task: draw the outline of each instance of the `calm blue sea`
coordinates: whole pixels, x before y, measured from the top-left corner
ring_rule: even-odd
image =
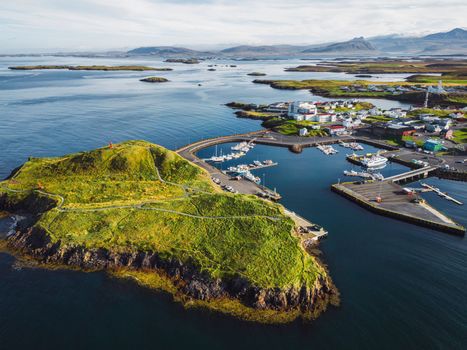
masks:
[[[343,176],[342,171],[353,167],[345,161],[346,149],[339,147],[339,155],[327,156],[315,149],[306,149],[299,155],[282,148],[258,146],[244,160],[269,159],[279,162],[278,166],[255,172],[269,187],[276,188],[283,196],[282,203],[290,209],[325,227],[330,235],[321,245],[323,257],[342,296],[342,306],[331,308],[315,322],[272,326],[253,324],[204,310],[186,310],[165,294],[141,288],[131,282],[114,279],[103,273],[86,273],[70,271],[53,271],[20,267],[10,255],[0,253],[0,348],[78,348],[243,349],[467,349],[467,240],[374,215],[331,192],[329,186]],[[223,105],[232,100],[265,103],[284,100],[322,99],[304,91],[283,91],[252,83],[246,73],[256,71],[268,73],[266,78],[355,79],[352,75],[329,73],[287,73],[282,69],[304,63],[299,61],[263,61],[247,62],[215,61],[198,65],[170,65],[175,71],[162,72],[8,71],[7,66],[27,64],[141,64],[163,67],[169,64],[153,59],[139,60],[42,57],[0,57],[0,177],[4,177],[29,156],[54,156],[130,139],[145,139],[173,149],[201,138],[260,129],[259,122],[235,118],[231,110]],[[427,193],[430,203],[467,226],[466,208]],[[429,178],[429,182],[467,202],[467,186],[463,183]],[[152,75],[167,77],[171,82],[164,84],[143,84],[138,79]],[[387,175],[403,171],[402,165],[390,164],[382,172]],[[379,100],[373,102],[383,107],[399,106],[398,102]],[[217,64],[215,73],[207,71],[207,64]],[[393,75],[388,79],[401,80],[405,75]],[[2,221],[0,231],[5,232],[8,222]],[[203,150],[209,157],[213,150]]]

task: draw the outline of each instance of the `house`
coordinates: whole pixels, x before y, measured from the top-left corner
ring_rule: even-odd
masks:
[[[264,111],[269,112],[284,113],[288,111],[288,105],[290,105],[286,102],[278,102],[270,104],[264,109]]]
[[[336,116],[335,114],[325,113],[319,113],[315,115],[310,117],[310,119],[306,119],[316,122],[324,123],[328,122],[332,122],[336,121]]]
[[[444,130],[448,130],[450,127],[452,123],[452,120],[447,118],[443,119],[441,119],[436,123]]]
[[[460,119],[464,118],[464,114],[460,112],[456,112],[449,114],[449,117],[453,119]]]
[[[325,129],[331,136],[338,135],[342,135],[342,134],[346,133],[346,128],[342,125],[331,125],[325,128]]]
[[[356,116],[361,119],[363,119],[368,115],[369,111],[364,109],[361,110],[356,113]]]
[[[426,130],[429,132],[434,133],[439,133],[442,129],[438,124],[434,124],[435,123],[431,124],[427,124],[426,126]]]
[[[371,126],[371,132],[375,135],[381,137],[397,137],[408,136],[412,135],[417,131],[414,127],[401,124],[376,123],[375,123]]]
[[[440,135],[445,138],[445,139],[450,140],[453,138],[453,130],[451,129],[447,129],[449,130],[443,130]]]
[[[307,128],[301,128],[299,131],[299,136],[306,136],[308,135],[308,131]]]
[[[442,86],[442,81],[440,80],[439,79],[438,84],[436,87],[431,86],[428,88],[428,92],[430,93],[437,94],[442,94],[446,93],[446,91]]]
[[[404,117],[408,114],[407,113],[406,111],[401,109],[402,108],[391,108],[391,109],[384,112],[384,115],[387,116],[391,118],[399,118]]]
[[[440,119],[437,117],[432,114],[426,114],[424,113],[419,115],[419,119],[422,121],[429,122],[433,122]]]
[[[304,102],[296,101],[289,104],[287,113],[288,117],[294,119],[298,121],[308,120],[312,120],[312,117],[316,115],[317,113],[317,107],[315,104],[308,102]]]
[[[372,116],[377,116],[382,114],[380,110],[376,107],[374,107],[369,110],[369,114]]]
[[[431,139],[427,139],[429,140],[426,140],[423,146],[424,149],[428,151],[435,152],[440,151],[445,148],[444,147],[439,141]]]
[[[353,119],[349,117],[350,118],[346,118],[342,121],[342,125],[346,128],[352,128],[354,126]]]
[[[417,146],[415,141],[411,140],[407,140],[406,142],[405,140],[405,147],[410,148],[416,148]]]

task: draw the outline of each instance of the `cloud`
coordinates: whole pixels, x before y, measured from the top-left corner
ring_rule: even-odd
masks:
[[[76,0],[72,1],[54,0],[17,0],[3,3],[0,9],[1,52],[11,52],[31,49],[42,50],[63,49],[72,50],[132,47],[143,45],[182,45],[195,47],[199,45],[234,44],[316,43],[330,41],[346,40],[356,36],[371,36],[395,33],[423,33],[447,30],[465,25],[466,2],[457,0],[438,1],[426,0],[393,0],[389,2],[362,0],[262,0],[255,1],[247,0],[226,1],[218,0]]]

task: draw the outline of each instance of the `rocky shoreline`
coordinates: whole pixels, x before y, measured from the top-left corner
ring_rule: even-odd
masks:
[[[157,274],[162,273],[169,277],[179,293],[190,300],[210,301],[222,298],[236,299],[246,307],[256,310],[272,310],[282,312],[298,311],[305,318],[315,318],[338,298],[338,293],[329,277],[319,277],[313,288],[306,287],[283,289],[277,288],[259,288],[240,276],[233,277],[228,280],[214,279],[204,272],[200,272],[198,268],[191,262],[184,262],[168,257],[163,257],[155,252],[114,252],[104,249],[88,249],[78,246],[64,246],[59,242],[52,242],[44,230],[24,225],[20,225],[15,233],[7,238],[7,248],[18,255],[27,257],[47,266],[65,266],[89,271],[126,269],[136,271],[143,271]]]

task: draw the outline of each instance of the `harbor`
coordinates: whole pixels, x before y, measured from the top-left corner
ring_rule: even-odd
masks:
[[[295,152],[307,147],[314,147],[338,144],[349,149],[350,143],[363,143],[382,149],[375,152],[359,155],[354,153],[346,156],[346,160],[365,169],[361,171],[353,170],[346,170],[344,175],[350,177],[360,177],[362,181],[352,182],[339,182],[332,185],[331,189],[376,213],[430,228],[459,235],[465,235],[465,228],[452,220],[434,208],[425,203],[423,199],[418,197],[416,192],[408,194],[400,184],[425,178],[438,173],[444,161],[438,157],[420,154],[411,150],[397,148],[376,140],[346,135],[335,137],[306,138],[294,136],[286,136],[263,130],[256,132],[227,136],[203,140],[181,148],[177,152],[185,158],[194,162],[206,169],[214,177],[219,180],[220,186],[233,192],[252,194],[275,201],[280,200],[280,194],[260,184],[259,177],[253,177],[249,180],[241,176],[232,176],[238,168],[223,171],[196,156],[196,152],[203,149],[225,143],[239,143],[243,146],[250,143],[286,147]],[[380,169],[384,168],[389,161],[403,164],[408,167],[414,169],[385,177],[379,173]],[[247,164],[249,170],[254,169],[255,164]],[[320,149],[325,154],[327,153]]]

